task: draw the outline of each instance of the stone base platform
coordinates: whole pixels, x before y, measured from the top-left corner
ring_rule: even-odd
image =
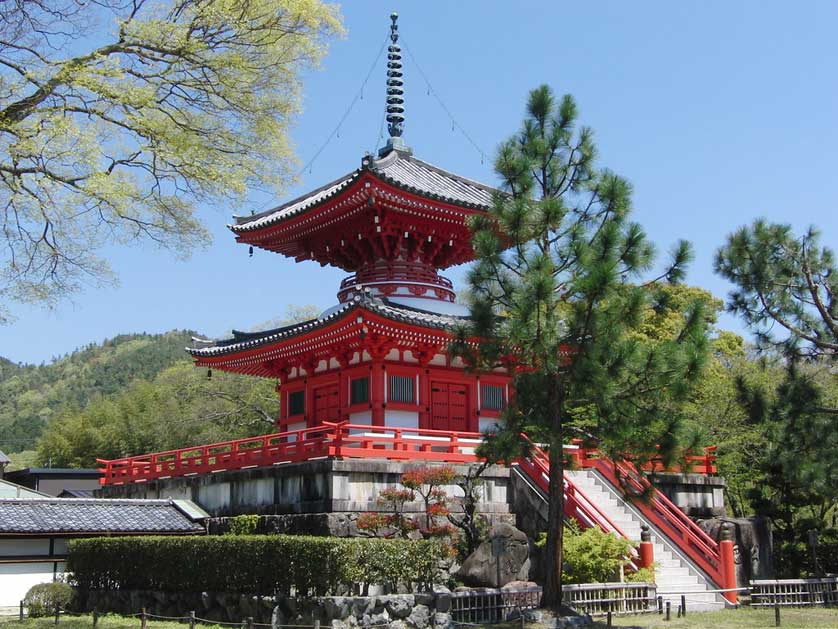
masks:
[[[95,493],[101,498],[167,498],[192,500],[214,517],[234,516],[243,514],[276,515],[302,514],[309,516],[307,526],[335,531],[349,525],[349,514],[382,510],[375,502],[379,492],[385,488],[398,485],[400,477],[407,470],[416,468],[419,463],[372,459],[324,459],[300,463],[153,480],[148,482],[104,486]],[[510,471],[504,466],[491,466],[482,475],[480,511],[492,520],[509,513],[508,494]],[[295,529],[294,518],[276,519],[278,529]],[[450,497],[462,496],[462,490],[454,484],[444,488]],[[407,506],[406,511],[420,513],[424,508],[418,501]],[[454,465],[456,471],[465,472],[468,466]],[[343,514],[344,520],[334,517],[324,517],[330,514]]]

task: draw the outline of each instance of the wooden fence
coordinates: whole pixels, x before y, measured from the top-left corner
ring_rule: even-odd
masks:
[[[647,583],[594,583],[590,584],[580,584],[564,585],[562,589],[564,603],[582,613],[586,613],[590,615],[604,615],[610,612],[616,614],[643,613],[657,610],[657,594],[655,585]]]
[[[751,605],[755,607],[773,607],[777,606],[800,607],[816,605],[823,606],[838,604],[838,577],[828,577],[826,578],[794,579],[770,580],[755,580],[750,582],[751,592]]]
[[[488,623],[503,622],[518,616],[525,610],[539,608],[542,592],[541,586],[517,589],[493,589],[489,588],[452,593],[451,606],[451,612],[452,620],[459,623],[481,624]]]

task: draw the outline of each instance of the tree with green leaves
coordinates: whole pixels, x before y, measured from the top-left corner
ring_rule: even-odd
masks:
[[[760,479],[749,495],[756,512],[771,519],[775,530],[778,570],[788,575],[798,576],[807,557],[805,538],[807,530],[835,528],[834,516],[838,507],[838,435],[834,427],[838,412],[838,379],[834,366],[838,353],[838,271],[833,250],[820,244],[818,230],[811,228],[798,237],[789,226],[756,219],[752,225],[739,228],[716,253],[715,271],[734,284],[726,307],[741,317],[756,337],[758,350],[785,370],[782,376],[769,383],[738,379],[739,396],[751,422],[765,435],[765,453],[756,463]]]
[[[300,107],[300,73],[320,60],[327,40],[342,29],[335,7],[316,0],[49,0],[16,0],[0,3],[0,299],[50,304],[86,283],[111,279],[111,273],[97,252],[107,245],[145,240],[185,256],[209,237],[197,216],[197,208],[204,202],[241,200],[247,189],[280,187],[291,181],[294,162],[287,129]]]
[[[674,456],[679,438],[679,402],[685,399],[705,362],[707,324],[702,300],[692,301],[681,311],[676,328],[653,342],[638,333],[655,305],[661,283],[680,281],[691,254],[688,243],[681,242],[674,248],[671,263],[655,278],[643,279],[653,266],[654,248],[639,225],[630,221],[632,191],[629,182],[606,169],[598,168],[592,130],[577,126],[576,104],[570,95],[557,100],[547,85],[531,91],[522,129],[500,146],[494,165],[503,186],[488,214],[473,221],[473,242],[477,259],[468,279],[472,296],[470,327],[461,331],[451,350],[462,355],[472,364],[487,368],[503,365],[513,370],[515,395],[505,414],[505,429],[483,450],[489,454],[496,444],[516,444],[521,430],[548,446],[550,465],[547,565],[543,604],[557,610],[561,604],[564,461],[562,446],[582,418],[581,432],[612,457],[640,463],[655,455]],[[475,352],[464,342],[471,334],[483,339]]]
[[[790,225],[774,224],[758,219],[752,225],[739,228],[716,253],[715,271],[736,286],[729,296],[728,309],[742,318],[755,334],[760,347],[777,347],[800,356],[834,359],[838,356],[838,271],[833,250],[820,245],[818,231],[812,227],[801,236],[795,236]]]

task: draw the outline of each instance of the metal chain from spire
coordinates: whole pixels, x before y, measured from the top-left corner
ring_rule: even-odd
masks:
[[[404,95],[401,48],[398,43],[399,36],[397,20],[399,15],[395,12],[390,15],[391,21],[390,34],[391,44],[388,48],[387,79],[386,118],[388,125],[388,130],[391,138],[401,138],[404,128]]]

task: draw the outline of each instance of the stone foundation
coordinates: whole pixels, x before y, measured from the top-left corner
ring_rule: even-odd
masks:
[[[96,493],[99,498],[170,498],[191,500],[215,517],[249,514],[272,515],[293,514],[352,513],[381,510],[375,500],[381,490],[398,484],[402,474],[421,463],[368,459],[326,459],[294,464],[162,479],[147,482],[104,486]],[[488,515],[509,513],[508,501],[509,469],[502,466],[493,466],[483,473],[481,512]],[[454,485],[443,487],[452,498],[462,495],[461,489]],[[409,511],[419,513],[424,509],[418,501],[407,506]],[[465,472],[466,466],[452,466]]]
[[[700,474],[664,473],[657,473],[650,477],[652,484],[672,502],[689,516],[695,518],[725,517],[726,513],[724,500],[725,478],[718,476],[708,476]]]
[[[324,628],[343,629],[350,627],[387,627],[391,629],[447,629],[451,626],[451,594],[446,588],[437,585],[432,593],[394,594],[371,596],[323,597],[302,601],[282,596],[251,596],[227,593],[195,592],[172,593],[141,590],[105,591],[101,589],[78,594],[79,611],[91,612],[94,608],[100,613],[137,614],[144,608],[149,615],[187,618],[192,610],[198,618],[219,622],[239,623],[251,617],[257,623],[271,623],[278,625],[312,625],[318,620]]]

